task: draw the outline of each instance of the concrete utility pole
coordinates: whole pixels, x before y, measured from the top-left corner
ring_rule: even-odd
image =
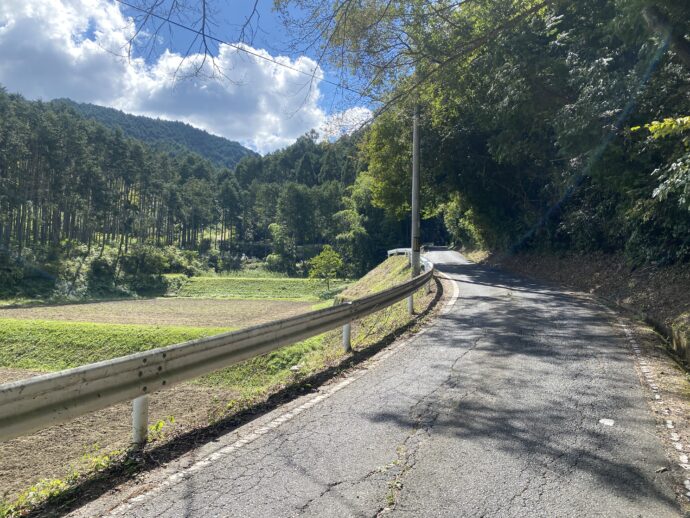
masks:
[[[410,258],[412,277],[416,277],[420,272],[420,225],[419,202],[419,180],[420,176],[419,165],[419,154],[420,149],[419,138],[419,119],[418,106],[415,105],[413,120],[413,156],[412,173],[411,226],[411,253]],[[408,312],[413,315],[413,294],[408,299]]]

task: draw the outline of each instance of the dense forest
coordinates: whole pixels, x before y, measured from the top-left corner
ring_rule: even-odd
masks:
[[[690,118],[690,45],[688,39],[690,3],[681,1],[650,2],[590,0],[574,2],[499,2],[477,0],[449,14],[436,16],[422,1],[406,5],[393,26],[376,27],[378,35],[403,31],[415,44],[416,75],[398,78],[388,98],[396,99],[369,129],[364,149],[376,205],[401,218],[409,209],[410,118],[416,102],[422,114],[423,203],[427,218],[442,216],[455,243],[507,252],[525,248],[556,252],[566,251],[620,253],[633,265],[690,261]],[[340,29],[354,44],[369,37],[357,20],[377,18],[370,8],[350,11],[350,25]],[[408,94],[417,77],[422,77],[415,97]],[[463,54],[457,51],[479,40],[482,44]],[[383,12],[386,2],[374,3]]]
[[[358,157],[358,136],[344,138],[335,143],[319,142],[312,131],[284,150],[262,157],[252,154],[241,161],[235,170],[216,166],[195,152],[163,152],[81,116],[65,103],[32,102],[0,90],[0,287],[5,294],[39,294],[58,289],[67,294],[116,291],[125,288],[141,292],[162,289],[162,273],[195,273],[209,269],[219,270],[240,268],[242,256],[265,258],[270,268],[292,274],[307,274],[302,261],[318,253],[325,243],[337,244],[349,267],[341,273],[355,276],[365,271],[380,258],[389,243],[395,244],[406,227],[401,222],[386,219],[382,210],[372,206],[368,183],[355,180],[363,166]]]
[[[121,129],[126,136],[142,141],[157,150],[175,154],[187,152],[197,153],[217,166],[233,169],[242,158],[257,154],[238,143],[213,135],[182,122],[176,121],[170,121],[128,114],[118,110],[87,103],[77,103],[68,99],[59,99],[51,102],[58,110],[61,105],[65,105],[87,118],[97,121],[111,129]]]

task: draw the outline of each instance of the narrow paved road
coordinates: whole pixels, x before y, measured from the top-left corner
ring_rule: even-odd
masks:
[[[666,473],[654,473],[666,461],[625,340],[606,312],[585,301],[463,261],[455,252],[439,251],[428,254],[441,270],[458,283],[459,299],[423,333],[397,349],[349,385],[285,420],[241,447],[229,448],[164,487],[115,510],[124,516],[194,516],[279,517],[303,515],[324,517],[377,515],[479,517],[641,516],[657,518],[680,515]],[[614,420],[612,426],[600,423],[601,418]]]

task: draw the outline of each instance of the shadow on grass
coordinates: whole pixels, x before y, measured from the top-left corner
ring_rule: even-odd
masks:
[[[337,364],[294,383],[269,396],[267,400],[254,405],[205,427],[199,428],[175,437],[166,443],[147,450],[133,448],[118,462],[78,483],[56,496],[51,497],[22,516],[33,517],[46,517],[63,516],[97,499],[119,485],[132,479],[138,475],[151,471],[182,456],[198,447],[213,441],[303,395],[314,391],[343,372],[360,364],[371,358],[418,324],[432,312],[443,295],[443,288],[439,280],[435,279],[437,290],[434,298],[425,310],[408,323],[385,336],[377,342],[363,349],[355,351]]]

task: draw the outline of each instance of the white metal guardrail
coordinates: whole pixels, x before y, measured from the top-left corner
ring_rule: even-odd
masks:
[[[350,350],[350,326],[351,322],[383,309],[412,294],[431,280],[434,270],[433,265],[426,261],[424,273],[402,284],[376,294],[328,308],[236,331],[112,359],[75,368],[0,385],[0,441],[5,441],[122,402],[133,400],[133,442],[145,443],[147,433],[148,395],[168,388],[183,381],[218,370],[247,359],[267,353],[294,342],[343,326],[343,344],[346,350]]]

